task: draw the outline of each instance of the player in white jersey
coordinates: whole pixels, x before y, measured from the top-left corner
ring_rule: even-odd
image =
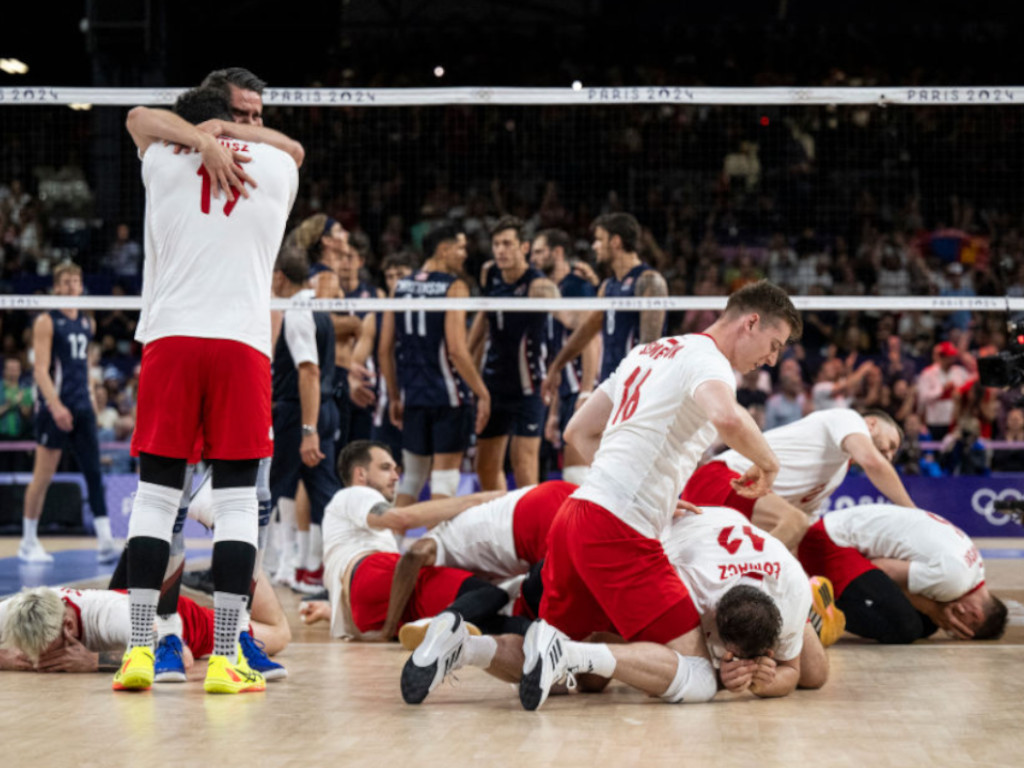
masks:
[[[187,464],[197,458],[197,438],[202,435],[202,452],[213,466],[212,491],[215,530],[213,564],[216,635],[205,687],[210,693],[262,690],[265,682],[239,658],[236,627],[246,606],[256,554],[257,532],[256,474],[259,459],[271,454],[269,361],[271,335],[269,303],[271,271],[297,187],[298,152],[290,155],[264,142],[277,133],[253,126],[233,124],[226,96],[216,89],[196,89],[180,96],[174,113],[138,107],[129,112],[127,127],[140,152],[147,197],[143,309],[136,336],[144,345],[133,452],[140,456],[140,482],[129,527],[128,560],[132,634],[125,661],[114,680],[115,690],[148,688],[153,679],[152,626]],[[199,154],[178,154],[163,141],[196,148]],[[247,160],[247,173],[234,163]]]
[[[26,590],[0,604],[0,670],[34,670],[48,672],[88,672],[116,668],[130,640],[129,596],[121,591],[40,587]],[[252,618],[248,628],[267,653],[274,654],[284,649],[290,641],[291,633],[287,620],[272,589],[262,578],[255,591]],[[180,617],[177,630],[185,641],[189,656],[199,658],[213,652],[214,616],[211,610],[183,597],[179,604]]]
[[[898,505],[910,507],[914,505],[891,462],[902,440],[902,430],[887,413],[875,410],[860,414],[850,409],[838,408],[812,413],[798,421],[766,432],[764,437],[780,461],[780,469],[771,492],[755,500],[735,493],[732,482],[747,472],[752,462],[735,450],[726,451],[698,469],[686,484],[682,498],[696,505],[723,505],[739,510],[750,520],[795,550],[813,518],[846,476],[851,462],[857,463],[880,491]]]
[[[736,403],[734,367],[744,372],[775,361],[788,339],[800,335],[801,319],[783,290],[762,281],[745,287],[730,297],[724,314],[703,334],[666,338],[633,350],[570,421],[565,436],[592,465],[586,480],[562,507],[551,528],[543,573],[544,593],[540,609],[542,620],[532,626],[520,651],[525,657],[519,696],[525,708],[534,710],[545,700],[553,683],[571,673],[588,672],[617,679],[671,702],[708,700],[717,687],[699,628],[699,616],[691,598],[665,554],[659,538],[671,523],[684,483],[717,433],[725,442],[755,459],[755,465],[741,481],[747,494],[760,495],[768,491],[778,469],[777,461],[749,414]],[[414,663],[443,670],[452,666],[446,659],[461,653],[462,622],[456,619],[433,623]],[[614,631],[630,643],[617,646],[572,642],[598,631]]]
[[[689,514],[676,518],[664,540],[665,550],[696,603],[710,656],[726,689],[736,692],[749,689],[758,696],[780,696],[790,693],[796,686],[820,688],[828,677],[828,662],[819,638],[807,620],[812,603],[811,588],[801,565],[780,541],[751,523],[741,513],[726,507],[704,507],[701,515]],[[744,592],[725,597],[738,586],[762,592],[771,602],[778,618],[774,640],[769,630],[756,631],[763,609],[758,610],[756,598],[751,606],[743,606]]]
[[[830,512],[812,525],[799,548],[798,556],[806,571],[826,575],[835,586],[836,604],[845,612],[848,631],[886,643],[909,643],[932,634],[938,626],[963,639],[994,639],[1002,635],[1007,621],[1007,607],[989,591],[985,583],[984,563],[978,549],[965,533],[940,516],[927,511],[888,504],[866,504]]]

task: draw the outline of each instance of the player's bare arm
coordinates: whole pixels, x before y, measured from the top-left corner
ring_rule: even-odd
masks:
[[[795,690],[800,679],[801,671],[801,661],[800,657],[790,660],[776,660],[768,656],[758,657],[750,689],[751,693],[762,698],[771,698],[785,696]]]
[[[635,295],[639,297],[662,297],[668,295],[667,284],[663,276],[657,271],[652,269],[643,272],[636,280]],[[665,310],[645,310],[640,313],[640,344],[651,342],[661,337],[665,319]]]
[[[465,324],[465,312],[461,310],[448,310],[445,314],[444,326],[445,340],[449,355],[457,372],[477,398],[476,421],[474,427],[476,434],[480,433],[489,420],[491,407],[490,395],[470,352],[470,346],[467,342]],[[469,289],[463,280],[455,280],[450,287],[446,295],[450,298],[469,298]],[[485,317],[484,313],[480,313],[478,317]]]
[[[600,333],[604,319],[604,312],[596,311],[588,314],[585,318],[569,337],[553,362],[549,365],[546,376],[541,385],[541,394],[546,404],[557,398],[558,389],[561,383],[561,372],[570,361],[581,355],[590,342]],[[603,284],[598,295],[603,297]]]
[[[856,433],[847,436],[842,443],[842,447],[858,465],[860,465],[876,488],[895,504],[907,507],[915,506],[893,465],[876,447],[870,436]]]
[[[433,539],[423,537],[414,542],[408,551],[401,556],[394,571],[389,599],[387,615],[381,631],[381,640],[389,640],[396,634],[399,624],[414,590],[419,573],[422,568],[433,565],[436,559],[437,546]]]
[[[402,412],[401,393],[398,381],[395,353],[394,312],[385,312],[382,318],[378,351],[378,360],[387,388],[389,411],[389,418],[394,426],[400,429],[402,425]]]
[[[375,403],[376,397],[372,384],[372,375],[366,367],[366,362],[372,354],[373,345],[376,338],[376,320],[375,313],[367,313],[362,319],[360,332],[351,357],[348,370],[349,396],[353,403],[360,407],[368,407]]]
[[[244,198],[249,196],[246,183],[255,189],[258,185],[238,164],[252,160],[246,155],[229,149],[208,133],[200,130],[171,111],[144,107],[135,107],[128,114],[126,126],[142,156],[153,142],[166,141],[190,147],[200,152],[203,164],[209,173],[214,197],[218,197],[222,187],[228,199],[235,200],[233,189],[237,190]]]
[[[37,317],[33,325],[33,369],[34,379],[40,395],[48,407],[56,425],[63,431],[70,431],[73,427],[73,416],[61,401],[50,373],[53,332],[53,320],[47,312]]]
[[[215,137],[224,135],[244,141],[249,141],[267,144],[280,150],[292,157],[298,167],[301,167],[304,160],[305,153],[302,145],[279,131],[262,126],[231,122],[215,119],[207,121],[196,126],[200,130],[206,132]]]
[[[598,390],[578,409],[568,423],[563,437],[564,441],[574,447],[587,464],[592,462],[599,446],[604,429],[612,412],[613,402],[602,390]]]
[[[410,529],[420,527],[430,528],[452,518],[471,507],[504,495],[505,491],[489,491],[457,497],[444,498],[422,502],[401,508],[393,507],[386,502],[380,502],[370,509],[367,515],[367,523],[372,529],[389,529],[403,534]]]
[[[317,364],[310,362],[303,362],[298,365],[298,385],[302,418],[302,424],[315,426],[319,421],[320,399],[320,368]],[[310,434],[304,433],[300,445],[300,452],[303,463],[308,466],[314,467],[325,457],[320,448],[318,432],[314,431]]]

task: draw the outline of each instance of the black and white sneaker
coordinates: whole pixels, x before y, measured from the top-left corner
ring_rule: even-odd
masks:
[[[419,704],[451,673],[462,666],[464,644],[469,635],[465,622],[457,612],[444,611],[432,620],[423,640],[406,662],[401,675],[401,692],[404,701],[409,704]]]
[[[532,711],[538,709],[546,700],[554,684],[565,679],[570,688],[575,687],[575,682],[568,665],[566,644],[569,640],[568,636],[558,630],[543,620],[538,620],[531,625],[524,638],[524,659],[523,674],[519,687],[520,701],[525,710]]]

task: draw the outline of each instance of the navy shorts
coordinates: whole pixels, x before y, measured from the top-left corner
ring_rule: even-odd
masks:
[[[98,467],[99,451],[96,436],[96,421],[95,414],[91,407],[79,410],[71,410],[73,422],[72,430],[68,432],[61,430],[56,424],[49,409],[42,406],[37,408],[34,421],[36,443],[44,447],[55,450],[64,450],[71,446],[78,455],[80,448],[85,448],[85,456],[77,456],[80,463],[89,462],[94,458]]]
[[[299,478],[303,481],[310,499],[312,522],[319,524],[322,520],[325,507],[341,487],[335,468],[335,447],[333,439],[338,427],[338,415],[335,403],[329,398],[322,398],[318,422],[318,433],[320,437],[320,451],[326,456],[314,467],[308,467],[302,462],[299,450],[301,443],[301,405],[294,401],[279,401],[273,405],[274,450],[269,479],[272,503],[276,504],[279,498],[295,498]]]
[[[492,396],[492,401],[490,419],[479,437],[483,439],[510,435],[524,437],[542,437],[547,413],[547,409],[539,395],[525,395],[515,399]]]
[[[574,414],[579,395],[578,392],[560,398],[558,407],[559,427],[559,431],[563,435],[570,420]]]
[[[421,456],[464,452],[469,445],[474,425],[474,407],[467,405],[453,407],[445,407],[405,406],[403,413],[402,448],[406,451]]]

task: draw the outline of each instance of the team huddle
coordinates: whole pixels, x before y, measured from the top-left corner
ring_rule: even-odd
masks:
[[[270,296],[309,298],[339,289],[331,255],[337,221],[319,221],[311,238],[284,236],[304,153],[296,141],[262,126],[233,121],[246,106],[245,92],[208,85],[183,94],[173,112],[136,107],[127,126],[138,147],[147,199],[143,310],[137,337],[144,345],[134,449],[141,469],[125,553],[108,591],[34,588],[0,604],[0,668],[87,671],[115,664],[114,690],[145,690],[155,682],[183,682],[194,659],[209,655],[204,687],[210,693],[254,692],[288,673],[270,657],[287,646],[292,633],[261,564],[271,517],[292,522],[301,481],[312,515],[295,534],[300,563],[289,580],[326,590],[326,598],[302,602],[303,622],[327,621],[331,637],[360,641],[398,639],[409,652],[398,682],[405,703],[420,704],[452,673],[469,665],[518,686],[521,705],[535,711],[555,692],[599,692],[613,679],[670,703],[710,701],[720,689],[770,698],[826,684],[830,673],[827,650],[845,631],[885,643],[909,643],[942,629],[963,640],[998,638],[1006,627],[1007,609],[986,587],[982,556],[966,534],[938,515],[917,508],[891,464],[903,434],[887,413],[831,409],[764,433],[736,399],[737,375],[773,365],[802,330],[801,317],[784,291],[763,280],[733,292],[723,313],[701,333],[663,338],[663,313],[478,313],[469,329],[464,311],[376,313],[362,317],[289,310],[274,321]],[[493,260],[480,280],[487,296],[593,295],[594,287],[568,266],[557,233],[526,243],[517,221],[502,219],[492,231]],[[665,285],[635,254],[639,228],[630,215],[616,214],[595,221],[595,249],[612,271],[597,295],[657,295]],[[427,234],[423,269],[396,277],[392,295],[427,299],[470,295],[459,274],[465,257],[464,235],[449,226]],[[180,596],[186,514],[200,518],[214,530],[212,611]],[[868,504],[818,515],[855,462],[891,504]],[[537,482],[541,435],[549,430],[564,446],[565,480]],[[458,495],[459,468],[474,433],[481,493]],[[201,497],[192,498],[192,468],[201,458],[211,470]],[[368,331],[339,358],[335,348],[355,328]],[[377,295],[354,279],[341,288],[346,295]],[[362,373],[379,372],[377,392],[367,398]],[[518,489],[504,489],[507,452]],[[322,544],[311,545],[309,531],[322,528]],[[718,442],[728,449],[708,460]]]

